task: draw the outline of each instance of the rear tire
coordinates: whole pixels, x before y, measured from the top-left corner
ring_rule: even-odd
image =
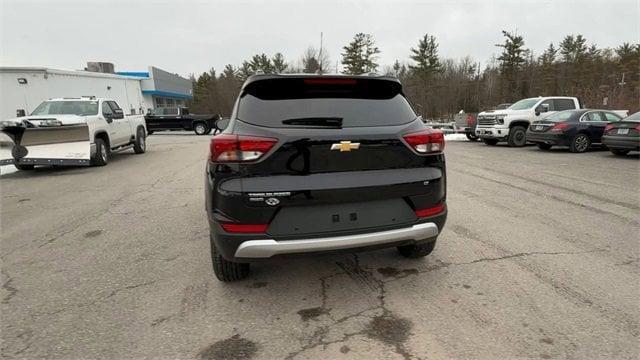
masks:
[[[526,145],[526,129],[522,126],[515,126],[510,129],[508,139],[508,143],[510,147],[522,147]]]
[[[199,122],[195,124],[194,125],[194,132],[198,135],[204,135],[208,134],[211,130],[206,123]]]
[[[551,144],[539,143],[538,142],[537,147],[541,150],[547,150],[551,149],[552,145]]]
[[[572,153],[583,153],[590,149],[591,142],[589,138],[586,134],[582,133],[580,133],[575,135],[571,142],[569,149]]]
[[[483,139],[483,142],[487,145],[491,146],[495,146],[498,142],[498,140],[496,139]]]
[[[95,143],[96,148],[96,152],[92,161],[92,165],[97,166],[103,166],[107,165],[109,156],[109,150],[104,140],[100,138],[96,138]]]
[[[223,258],[222,256],[218,251],[212,240],[211,243],[211,253],[213,269],[217,279],[223,282],[231,282],[241,280],[247,277],[250,271],[250,265],[246,263],[238,263],[229,261]]]
[[[136,137],[133,148],[136,154],[140,154],[145,153],[146,149],[146,139],[145,133],[143,129],[138,129],[136,136]]]
[[[611,153],[615,154],[613,155],[624,156],[630,152],[630,150],[618,149],[610,149]]]
[[[436,239],[428,239],[423,242],[419,242],[415,244],[410,245],[398,246],[397,249],[400,254],[401,255],[406,258],[419,258],[424,257],[432,253],[435,247],[436,243]]]
[[[473,141],[477,141],[479,140],[478,136],[473,133],[467,133],[465,134],[468,139],[468,140]]]
[[[27,171],[34,170],[35,166],[36,165],[26,164],[14,164],[15,167],[19,170],[23,171]]]

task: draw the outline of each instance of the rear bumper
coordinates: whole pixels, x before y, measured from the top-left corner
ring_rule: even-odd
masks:
[[[537,143],[541,143],[550,145],[567,146],[570,144],[571,139],[567,135],[559,133],[558,134],[542,133],[527,131],[526,138],[528,142]]]
[[[235,258],[268,258],[278,255],[299,253],[318,252],[348,249],[381,245],[391,243],[397,243],[403,241],[425,239],[436,237],[439,233],[438,226],[433,222],[418,224],[405,228],[363,234],[296,240],[277,241],[272,239],[252,240],[243,242],[238,248],[235,253]]]
[[[257,262],[280,257],[290,257],[335,252],[354,252],[371,250],[411,244],[421,241],[437,237],[446,224],[447,209],[443,213],[422,219],[415,223],[392,227],[383,227],[366,231],[347,231],[340,233],[317,234],[316,236],[289,239],[275,238],[268,234],[237,234],[225,232],[218,222],[209,217],[210,235],[211,245],[216,247],[221,255],[227,260],[237,262]]]
[[[634,137],[614,136],[606,135],[602,137],[602,144],[609,148],[631,150],[640,150],[640,137]]]

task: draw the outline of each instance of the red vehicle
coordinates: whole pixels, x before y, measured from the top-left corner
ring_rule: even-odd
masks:
[[[471,141],[476,141],[479,139],[475,132],[477,113],[467,113],[461,112],[454,116],[455,127],[455,131],[460,133],[464,132],[467,138]]]

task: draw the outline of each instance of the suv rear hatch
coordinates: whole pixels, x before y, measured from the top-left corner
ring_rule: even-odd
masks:
[[[428,129],[415,114],[404,96],[399,82],[386,78],[275,77],[257,80],[244,85],[236,110],[235,119],[224,133],[213,138],[211,154],[212,165],[229,161],[234,164],[223,167],[229,174],[218,186],[214,200],[219,220],[224,223],[262,225],[256,229],[278,239],[310,237],[333,233],[341,234],[374,231],[414,224],[420,217],[434,215],[423,210],[438,208],[442,213],[445,196],[443,140],[441,132]],[[236,204],[238,195],[242,198],[243,207]]]

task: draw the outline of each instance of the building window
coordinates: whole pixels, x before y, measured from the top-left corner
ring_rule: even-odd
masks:
[[[155,105],[156,108],[160,108],[165,107],[165,99],[160,97],[154,97]]]

